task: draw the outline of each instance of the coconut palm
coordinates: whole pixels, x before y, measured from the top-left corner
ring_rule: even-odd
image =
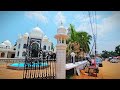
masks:
[[[77,32],[77,41],[80,45],[80,46],[85,53],[88,53],[90,51],[90,47],[89,47],[91,39],[92,41],[92,36],[90,35],[86,32],[82,32],[84,31],[80,32]]]
[[[74,49],[74,44],[76,41],[76,33],[75,28],[71,23],[69,29],[70,30],[69,37],[69,39],[67,41],[68,46],[67,49],[67,54],[69,55]]]
[[[93,37],[86,32],[76,32],[75,28],[71,23],[69,29],[70,30],[69,37],[70,37],[67,41],[68,47],[67,48],[67,52],[68,56],[73,50],[76,54],[80,53],[81,49],[83,53],[84,55],[84,51],[86,53],[90,51],[90,46],[89,48],[90,41],[92,38]]]

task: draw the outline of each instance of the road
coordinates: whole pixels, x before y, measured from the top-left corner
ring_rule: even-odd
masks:
[[[99,67],[99,71],[100,69],[98,76],[99,77],[95,77],[89,76],[83,71],[85,70],[81,70],[81,75],[79,76],[75,75],[71,78],[74,79],[120,79],[120,62],[118,63],[111,63],[106,60],[101,63],[103,63],[103,67]]]

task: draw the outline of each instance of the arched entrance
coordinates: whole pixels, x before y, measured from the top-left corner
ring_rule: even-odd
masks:
[[[38,57],[39,44],[35,42],[33,44],[32,42],[31,48],[32,46],[31,50],[32,52],[31,53],[31,57]]]
[[[2,59],[4,56],[5,58],[5,53],[3,51],[1,54]]]
[[[41,46],[41,39],[32,38],[28,38],[26,51],[26,55],[25,62],[24,66],[23,79],[54,79],[56,77],[56,73],[54,72],[56,72],[55,67],[56,67],[55,62],[56,62],[56,58],[51,58],[51,57],[48,52],[46,52],[42,51]]]

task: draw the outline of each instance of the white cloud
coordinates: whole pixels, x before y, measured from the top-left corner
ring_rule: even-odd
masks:
[[[39,21],[43,22],[44,23],[48,23],[48,19],[47,18],[44,14],[48,12],[42,11],[29,11],[25,13],[26,16],[31,19],[35,18],[36,19]]]
[[[109,38],[108,40],[106,39],[110,37],[108,36],[107,35],[107,34],[112,32],[116,32],[120,33],[120,12],[119,11],[113,12],[112,13],[112,14],[105,18],[100,18],[102,16],[97,15],[100,17],[96,19],[98,20],[99,18],[101,19],[99,23],[97,25],[97,32],[98,40],[97,38],[98,42],[97,41],[98,45],[98,49],[100,53],[102,50],[106,50],[111,51],[109,50],[114,50],[116,46],[120,44],[120,40],[115,40],[111,41]],[[85,19],[84,21],[85,17],[80,17],[79,14],[76,18],[76,19],[78,18],[80,24],[77,28],[76,27],[77,31],[82,31],[82,30],[87,32],[92,35],[92,32],[91,27],[89,21],[89,20],[86,16],[86,21]],[[93,23],[93,26],[95,26],[95,23]],[[116,37],[114,34],[113,37],[115,36]],[[101,40],[103,41],[100,41]]]
[[[86,12],[86,15],[85,13],[83,14],[78,14],[74,16],[75,21],[78,21],[82,23],[83,22],[91,22],[89,20],[89,16]],[[100,15],[96,15],[96,19],[100,19],[102,17]],[[95,15],[91,15],[91,17],[90,15],[91,19],[95,18]]]
[[[98,36],[103,37],[104,37],[104,35],[111,31],[117,29],[115,28],[120,28],[120,12],[113,12],[112,15],[108,16],[110,17],[104,18],[103,19],[101,18],[102,19],[101,23],[97,24],[97,28]],[[90,17],[86,17],[86,19],[82,17],[80,17],[79,20],[80,21],[82,22],[83,21],[83,23],[81,23],[77,29],[77,31],[79,31],[83,30],[90,33],[91,35],[92,32],[91,27],[89,21],[90,23],[89,18]],[[97,20],[101,17],[99,14]],[[93,26],[95,26],[95,23],[93,23]],[[77,19],[79,15],[75,18]]]
[[[55,17],[55,24],[58,25],[61,23],[61,20],[63,24],[64,23],[66,22],[66,18],[60,10]]]

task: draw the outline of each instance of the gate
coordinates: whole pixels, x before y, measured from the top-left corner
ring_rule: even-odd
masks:
[[[31,38],[28,37],[26,50],[26,54],[24,68],[23,75],[23,79],[55,79],[56,74],[55,70],[56,72],[55,68],[57,67],[55,67],[56,61],[56,54],[54,53],[50,53],[42,50],[41,47],[41,39]]]

